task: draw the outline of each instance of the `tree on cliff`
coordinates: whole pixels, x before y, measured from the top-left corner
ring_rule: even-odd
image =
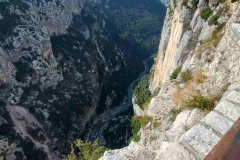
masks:
[[[76,140],[72,145],[71,143],[71,150],[70,154],[62,156],[66,159],[69,160],[98,160],[104,153],[104,152],[108,150],[107,148],[103,147],[98,145],[98,141],[97,139],[94,143],[88,142],[90,141],[83,142],[83,141],[79,139],[80,140]]]

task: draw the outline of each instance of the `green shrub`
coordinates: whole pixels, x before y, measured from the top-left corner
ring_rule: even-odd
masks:
[[[202,44],[199,50],[200,57],[199,55],[200,59],[201,57],[201,53],[207,50],[211,51],[214,50],[214,47],[218,47],[217,46],[224,34],[222,31],[224,29],[225,23],[220,23],[222,24],[217,24],[217,26],[213,31],[211,38],[208,38],[201,41],[201,45]]]
[[[180,66],[176,68],[173,72],[170,77],[171,80],[176,79],[180,72],[181,72],[182,66]]]
[[[187,107],[193,108],[197,108],[203,110],[207,110],[209,111],[213,109],[214,105],[213,100],[207,97],[201,96],[203,95],[198,94],[198,95],[193,96],[191,99],[186,102]]]
[[[222,15],[218,14],[220,12],[216,12],[218,13],[214,15],[209,19],[208,23],[210,26],[213,25],[217,25],[218,23],[218,21],[217,21],[221,16]]]
[[[140,135],[139,137],[138,133],[140,130],[142,126],[142,128],[144,127],[150,122],[152,121],[152,118],[147,116],[142,117],[134,116],[131,120],[131,125],[130,125],[131,127],[132,135],[128,141],[129,142],[131,142],[132,139],[133,141],[138,142],[140,139]]]
[[[199,0],[192,0],[192,5],[194,9],[197,9],[197,6],[199,2]]]
[[[173,0],[174,9],[175,7],[176,9],[177,4],[177,0]]]
[[[220,23],[218,24],[217,25],[217,26],[214,30],[212,36],[215,37],[222,31],[226,24],[227,23]]]
[[[190,70],[186,70],[186,71],[181,73],[181,81],[185,83],[189,80],[192,79],[192,72]]]
[[[215,15],[214,15],[209,19],[208,24],[211,25],[217,25],[218,23],[218,21],[217,20],[222,16],[223,12],[227,12],[229,9],[227,6],[226,7],[220,8]]]
[[[86,141],[88,142],[84,142],[81,140],[77,140],[73,143],[75,144],[71,144],[71,150],[70,154],[63,156],[65,159],[70,160],[98,160],[103,155],[105,151],[110,150],[106,148],[98,145],[98,140],[97,140],[93,143]],[[78,152],[76,155],[76,148]]]
[[[149,85],[150,75],[149,73],[148,75],[144,76],[140,81],[136,87],[134,89],[134,93],[133,93],[136,98],[135,101],[135,103],[139,105],[141,109],[144,109],[144,106],[142,106],[146,103],[145,102],[149,101],[149,100],[151,97],[151,93],[148,88]]]
[[[208,7],[204,8],[201,12],[201,18],[205,20],[205,21],[211,16],[213,12],[210,7]]]
[[[181,109],[171,109],[169,113],[170,116],[169,120],[170,122],[174,122],[177,116],[181,111]]]
[[[133,138],[129,141],[130,143],[132,139],[134,142],[139,142],[140,140],[140,136],[136,134],[135,134],[131,137]]]

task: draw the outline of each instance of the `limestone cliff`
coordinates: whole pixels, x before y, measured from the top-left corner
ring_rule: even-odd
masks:
[[[140,137],[139,143],[132,142],[129,147],[119,150],[105,152],[102,160],[119,157],[123,159],[144,159],[142,155],[152,155],[147,159],[158,160],[188,160],[203,159],[218,142],[240,116],[239,90],[240,80],[239,74],[240,70],[240,47],[239,42],[240,36],[240,25],[239,21],[240,11],[240,6],[238,1],[216,1],[212,0],[208,1],[201,0],[197,1],[173,1],[169,4],[162,33],[157,57],[156,57],[151,79],[149,83],[149,88],[153,94],[159,88],[161,88],[157,94],[154,94],[147,108],[143,110],[136,104],[134,104],[134,109],[136,116],[143,117],[150,116],[152,118],[146,126],[141,128],[138,134]],[[194,97],[199,97],[209,102],[210,109],[204,109],[193,103],[197,101]],[[171,74],[176,74],[176,68],[181,66],[181,72],[175,76]],[[143,153],[138,151],[144,150]]]

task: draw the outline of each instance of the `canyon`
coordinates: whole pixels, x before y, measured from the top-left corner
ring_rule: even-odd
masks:
[[[204,160],[212,150],[240,117],[240,5],[238,0],[174,0],[170,2],[163,0],[134,0],[130,1],[110,0],[0,0],[0,158],[9,160],[20,159],[63,159],[62,155],[71,153],[75,156],[82,151],[76,147],[70,153],[70,144],[78,139],[94,141],[98,138],[98,145],[109,148],[103,155],[99,155],[101,160]],[[163,3],[167,8],[166,15]]]
[[[0,158],[9,160],[13,159],[35,159],[63,159],[62,155],[70,153],[70,145],[77,139],[88,139],[88,135],[95,122],[104,114],[115,110],[121,115],[123,124],[110,122],[110,126],[105,126],[106,132],[118,127],[121,131],[121,135],[111,132],[112,138],[104,137],[103,133],[98,134],[94,139],[101,138],[104,145],[113,148],[121,148],[127,145],[126,139],[130,136],[129,125],[129,120],[132,115],[131,100],[131,90],[141,74],[148,70],[144,60],[149,58],[152,54],[156,53],[163,21],[165,16],[166,7],[158,1],[152,0],[150,4],[147,0],[136,1],[100,0],[0,0],[0,130]],[[125,101],[127,111],[121,109]],[[113,115],[111,121],[116,117]]]

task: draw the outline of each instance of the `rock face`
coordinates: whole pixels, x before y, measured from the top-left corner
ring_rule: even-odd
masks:
[[[134,142],[131,142],[129,146],[125,148],[118,150],[113,150],[105,152],[103,156],[98,160],[110,160],[114,159],[119,160],[125,159],[128,160],[133,159],[144,160],[146,159],[153,160],[156,154],[156,153],[153,152],[149,150],[146,150],[145,147],[142,146]]]
[[[77,138],[84,138],[94,119],[106,110],[112,109],[120,104],[124,99],[127,92],[128,84],[136,78],[143,68],[142,60],[147,56],[142,53],[148,51],[150,52],[155,50],[154,45],[158,40],[161,27],[157,28],[153,31],[149,30],[142,37],[142,43],[151,42],[144,50],[138,48],[136,44],[120,37],[116,26],[111,26],[109,22],[116,21],[116,19],[110,19],[110,11],[116,10],[114,1],[58,0],[0,0],[0,131],[1,146],[0,155],[4,155],[6,159],[62,159],[61,154],[66,154],[69,149],[69,144]],[[156,24],[161,25],[160,12],[154,13],[147,8],[150,7],[143,4],[141,6],[142,15],[139,8],[134,10],[137,15],[139,14],[153,24],[157,18]],[[165,8],[159,3],[154,1],[155,5]],[[142,30],[147,29],[143,27]]]
[[[239,2],[232,2],[228,1],[218,4],[214,1],[209,1],[199,0],[197,4],[191,1],[172,1],[168,8],[167,14],[164,25],[158,53],[152,74],[152,78],[149,83],[149,88],[153,94],[157,88],[161,88],[160,92],[153,97],[148,107],[143,111],[139,111],[139,107],[135,109],[135,114],[142,117],[149,116],[153,118],[153,122],[149,122],[147,126],[142,128],[139,132],[140,138],[139,144],[144,146],[145,150],[157,153],[154,159],[159,160],[179,160],[184,159],[188,160],[199,159],[203,159],[212,149],[240,116],[239,110],[240,106],[239,93],[239,85],[240,81],[239,74],[239,37],[240,27],[239,23],[240,7]],[[182,98],[187,99],[195,94],[210,98],[214,104],[214,109],[207,112],[199,109],[193,109],[194,105],[189,106]],[[177,66],[182,66],[181,72],[175,80],[169,79],[174,70]],[[191,73],[192,79],[185,81],[183,73]],[[204,10],[210,10],[212,13],[205,17]],[[178,102],[179,97],[182,103]]]
[[[183,63],[186,59],[188,53],[193,49],[194,49],[197,42],[196,34],[192,30],[186,29],[189,25],[193,16],[193,13],[191,9],[185,7],[180,4],[175,8],[173,1],[168,7],[168,13],[165,19],[165,23],[161,37],[162,37],[160,44],[157,58],[156,63],[154,67],[154,71],[152,75],[152,80],[150,84],[150,90],[152,91],[157,88],[160,84],[166,81],[176,67]]]

